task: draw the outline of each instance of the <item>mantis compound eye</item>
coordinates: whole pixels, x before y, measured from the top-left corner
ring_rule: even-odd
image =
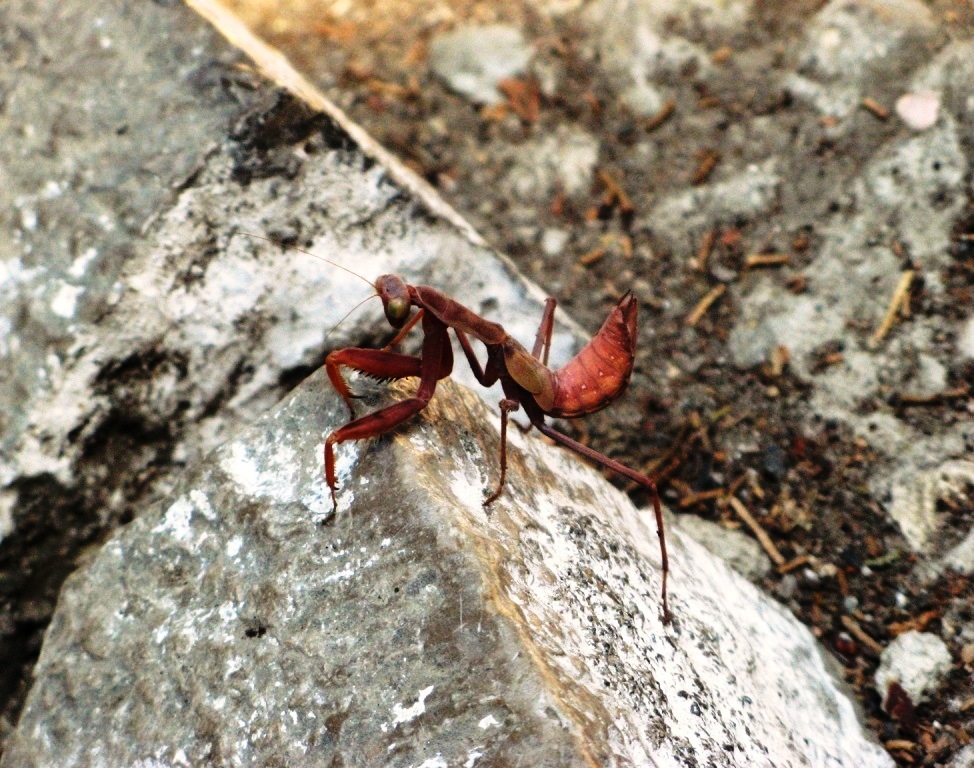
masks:
[[[395,328],[401,328],[405,323],[410,313],[411,305],[408,286],[399,275],[381,275],[376,282],[375,288],[383,303],[384,311],[388,322]]]
[[[388,321],[393,327],[398,328],[402,327],[408,317],[410,309],[410,303],[407,299],[395,298],[387,301],[384,305],[385,313]]]

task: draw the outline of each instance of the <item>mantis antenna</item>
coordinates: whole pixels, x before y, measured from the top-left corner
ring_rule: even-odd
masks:
[[[294,250],[320,260],[346,272],[356,277],[366,283],[375,290],[374,284],[366,278],[350,269],[332,260],[309,251],[274,238],[237,229],[236,233],[257,239],[266,241],[276,245],[284,249]]]

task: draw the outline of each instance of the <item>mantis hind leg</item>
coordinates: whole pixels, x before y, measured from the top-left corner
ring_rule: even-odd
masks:
[[[671,618],[668,606],[667,585],[669,567],[660,500],[655,482],[652,478],[635,471],[595,450],[578,442],[549,426],[541,419],[531,420],[541,432],[564,446],[597,463],[640,484],[650,492],[656,520],[661,557],[662,583],[662,620],[664,624],[669,623]]]

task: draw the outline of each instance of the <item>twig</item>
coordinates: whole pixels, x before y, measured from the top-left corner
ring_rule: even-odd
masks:
[[[796,557],[782,564],[777,567],[777,572],[782,575],[786,574],[811,561],[811,556],[806,554]]]
[[[959,387],[927,395],[894,394],[891,399],[894,405],[901,407],[933,405],[938,405],[946,401],[967,397],[970,393],[969,389],[965,386]]]
[[[699,492],[689,492],[681,498],[678,504],[679,508],[685,508],[701,502],[716,499],[723,505],[728,497],[733,495],[748,478],[748,474],[744,473],[732,482],[729,487],[721,487]],[[694,435],[700,435],[704,434],[704,430],[698,430]]]
[[[718,234],[716,228],[711,228],[705,234],[700,243],[696,256],[695,270],[705,272],[707,268],[707,262],[715,244]]]
[[[908,299],[910,286],[915,276],[915,270],[910,269],[902,272],[883,321],[870,340],[870,346],[875,347],[887,335],[895,321],[896,317],[902,306]]]
[[[581,265],[587,267],[593,265],[605,256],[608,249],[604,246],[598,246],[579,257],[578,262]]]
[[[888,119],[890,115],[890,111],[875,100],[869,97],[864,97],[861,102],[861,106],[879,119],[884,121]]]
[[[631,213],[635,211],[635,207],[628,195],[617,180],[608,172],[603,170],[598,172],[598,177],[606,188],[606,205],[610,205],[617,204],[622,212],[627,213]]]
[[[745,270],[754,268],[784,265],[790,263],[790,255],[785,253],[756,253],[746,256],[744,264]]]
[[[658,112],[647,120],[644,127],[647,132],[651,132],[657,129],[671,117],[675,113],[676,107],[676,100],[671,98],[665,101]]]
[[[710,307],[726,290],[726,285],[722,283],[716,286],[703,297],[687,317],[684,323],[688,326],[693,327],[699,322]]]
[[[909,752],[918,746],[916,742],[904,739],[894,739],[883,742],[883,746],[889,751],[904,751]]]
[[[688,494],[679,500],[678,506],[681,508],[689,507],[701,502],[720,498],[727,493],[727,489],[722,487],[705,491],[701,491]]]
[[[714,150],[706,150],[701,153],[698,165],[692,177],[691,182],[694,185],[702,184],[711,174],[715,168],[721,157],[720,153]]]
[[[768,555],[777,567],[781,567],[785,564],[786,560],[764,529],[751,514],[740,500],[735,496],[730,496],[728,500],[730,505],[738,516],[752,531]]]
[[[844,627],[859,641],[877,654],[881,654],[885,650],[883,646],[863,630],[861,626],[850,616],[846,615],[841,615],[840,620]]]

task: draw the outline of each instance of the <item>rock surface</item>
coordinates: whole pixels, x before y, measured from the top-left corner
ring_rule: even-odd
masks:
[[[507,493],[486,512],[481,499],[496,479],[497,433],[494,417],[471,392],[445,381],[424,415],[389,438],[340,448],[340,503],[335,516],[321,474],[322,434],[344,419],[344,407],[315,374],[275,410],[215,452],[165,501],[122,530],[67,584],[47,639],[24,715],[2,762],[3,767],[144,764],[461,765],[494,764],[642,766],[887,766],[890,758],[863,737],[849,701],[835,689],[811,635],[780,607],[675,531],[671,533],[673,624],[659,623],[659,563],[654,525],[596,472],[532,435],[513,437]]]
[[[530,67],[542,82],[537,121],[527,126],[509,106],[477,111],[443,87],[421,59],[402,65],[429,27],[398,17],[399,47],[383,57],[359,41],[290,48],[377,135],[400,149],[497,243],[594,329],[609,296],[631,286],[641,301],[640,351],[628,397],[604,414],[586,419],[580,429],[636,465],[650,466],[685,437],[689,417],[718,418],[663,491],[727,525],[735,522],[724,500],[699,500],[698,493],[738,486],[742,500],[790,565],[760,580],[832,648],[868,713],[870,725],[901,765],[945,764],[974,734],[965,704],[970,698],[971,491],[953,467],[972,456],[974,327],[972,218],[974,6],[948,1],[784,3],[636,0],[572,3],[565,18],[498,16],[519,25],[536,52]],[[881,648],[910,626],[935,632],[949,647],[954,666],[944,686],[909,719],[882,711],[871,684]],[[562,131],[595,137],[599,152],[590,187],[569,198],[541,184],[539,198],[511,200],[510,167],[534,168],[540,140]],[[419,84],[419,96],[376,98],[369,84],[335,82],[343,57],[368,62],[379,81]],[[938,94],[932,126],[896,109],[905,94]],[[908,297],[882,337],[874,340],[907,269],[913,271]],[[634,216],[611,200],[610,176],[629,196]],[[727,288],[695,324],[688,323],[703,296]],[[916,550],[910,519],[923,519],[925,544]],[[944,471],[956,490],[940,495]],[[903,529],[889,515],[905,511]]]
[[[26,644],[21,633],[38,635],[62,578],[103,530],[169,497],[175,479],[318,364],[345,336],[320,339],[358,284],[300,264],[304,256],[231,237],[236,227],[282,235],[340,260],[349,257],[371,278],[402,256],[412,280],[431,281],[502,322],[523,340],[531,339],[539,308],[533,296],[459,220],[395,175],[386,157],[378,168],[353,127],[314,120],[235,65],[237,56],[177,6],[126,15],[117,4],[8,2],[0,12],[14,66],[3,70],[0,213],[14,237],[0,243],[0,657],[15,661]],[[901,413],[889,398],[898,393],[935,397],[964,373],[957,360],[974,357],[974,319],[943,292],[969,214],[957,207],[971,193],[971,40],[948,42],[933,29],[937,10],[919,3],[831,2],[780,32],[781,38],[743,35],[768,9],[749,3],[593,2],[637,54],[602,48],[632,85],[629,104],[644,115],[672,96],[680,101],[675,121],[650,134],[604,117],[608,135],[589,121],[563,134],[582,138],[568,179],[575,181],[577,214],[604,192],[584,175],[616,162],[626,189],[650,192],[638,201],[632,238],[635,258],[611,253],[594,271],[617,284],[575,292],[575,306],[596,304],[631,281],[653,320],[643,325],[652,379],[610,417],[624,425],[642,422],[647,396],[681,408],[717,411],[727,392],[714,394],[705,370],[732,358],[754,374],[783,345],[791,350],[789,366],[807,393],[788,417],[794,435],[814,433],[822,416],[851,428],[870,452],[869,480],[813,506],[816,526],[859,533],[845,494],[868,497],[877,520],[892,506],[922,521],[924,543],[918,552],[938,569],[941,594],[958,574],[971,573],[974,531],[957,533],[967,518],[940,513],[969,499],[970,413],[951,406],[943,420]],[[746,247],[787,249],[797,231],[810,235],[793,254],[791,277],[808,277],[803,294],[788,280],[789,272],[741,271],[731,259],[713,258],[700,280],[728,283],[716,324],[699,329],[684,328],[682,318],[693,307],[693,291],[675,291],[668,278],[687,272],[701,235],[710,228],[739,227]],[[497,243],[530,253],[544,230],[546,249],[562,260],[545,270],[551,291],[570,296],[585,270],[571,264],[606,224],[571,219],[572,205],[554,229],[530,223],[526,199],[512,207],[504,184],[461,176],[455,187],[476,199],[470,210],[489,209],[483,190],[505,188]],[[930,605],[911,581],[888,589],[890,581],[845,567],[844,551],[832,558],[851,578],[849,601],[866,611],[864,629],[884,642],[887,624],[915,616]],[[915,134],[894,113],[884,123],[859,106],[872,95],[891,107],[903,93],[941,95],[935,123]],[[908,258],[917,266],[919,307],[878,345],[869,341]],[[835,616],[826,599],[830,591],[781,575],[779,593],[829,641]],[[505,129],[523,143],[523,188],[551,195],[569,186],[516,119]],[[732,458],[702,482],[730,481],[738,458],[768,447],[757,437],[718,434],[715,448]],[[970,611],[962,592],[940,606],[938,633],[955,648]],[[712,178],[691,186],[692,151],[713,140],[723,157]],[[430,706],[428,684],[395,702],[396,718]],[[954,717],[968,697],[951,676],[953,688],[926,711],[928,724],[946,699]],[[545,108],[587,103],[547,85],[538,65]],[[715,359],[692,348],[737,326]],[[454,161],[434,151],[428,177],[449,179]],[[381,335],[372,322],[347,326],[361,343],[373,344]],[[861,653],[842,662],[865,681],[875,662]],[[896,534],[882,537],[881,563],[901,550]],[[886,597],[914,613],[910,617],[874,610]],[[673,328],[684,329],[673,355],[658,353]],[[44,36],[55,16],[78,35]],[[823,344],[841,353],[839,363],[820,367]],[[567,82],[568,67],[550,66],[556,81]],[[245,201],[244,209],[222,208],[228,196]],[[557,334],[564,358],[572,344],[569,334]],[[621,152],[610,134],[636,143]],[[773,513],[779,498],[773,490],[766,505]]]
[[[123,12],[115,2],[12,2],[0,7],[0,27],[17,66],[0,71],[6,107],[0,114],[1,221],[11,234],[0,239],[0,354],[4,371],[0,385],[0,654],[8,663],[0,675],[0,739],[14,720],[22,686],[61,583],[85,548],[168,493],[176,478],[206,452],[279,400],[295,382],[320,365],[328,349],[384,331],[374,303],[326,339],[326,332],[372,290],[365,283],[310,256],[237,234],[242,230],[289,239],[373,278],[392,270],[459,296],[473,309],[491,315],[502,306],[505,327],[522,339],[534,338],[544,297],[480,242],[446,205],[422,198],[386,164],[378,165],[344,127],[237,66],[242,56],[185,6],[150,4],[143,14]],[[551,354],[565,360],[578,341],[562,323]],[[79,34],[63,36],[50,22],[56,18]],[[44,44],[33,44],[27,29],[35,29]],[[59,118],[60,104],[76,104]]]

